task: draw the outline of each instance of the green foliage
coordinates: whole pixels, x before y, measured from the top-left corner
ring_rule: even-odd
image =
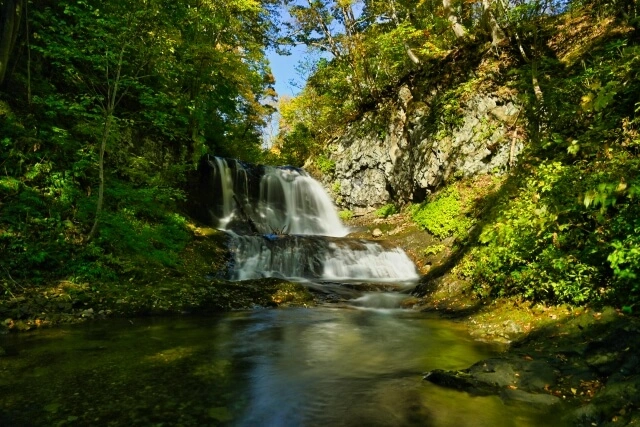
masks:
[[[516,194],[504,198],[494,209],[499,213],[493,221],[484,227],[479,239],[481,246],[475,248],[474,257],[478,260],[474,278],[478,284],[490,286],[492,292],[502,295],[520,294],[533,300],[581,304],[596,300],[635,302],[640,296],[638,287],[633,284],[638,267],[638,208],[635,199],[635,181],[628,187],[613,183],[622,174],[627,175],[626,170],[629,164],[618,159],[605,170],[586,169],[581,165],[567,165],[557,162],[546,162],[537,167],[519,186]],[[603,196],[591,196],[594,186],[603,192]]]
[[[205,151],[254,161],[261,158],[261,128],[273,110],[266,102],[273,94],[273,80],[265,58],[266,40],[276,40],[275,0],[261,2],[238,0],[223,2],[177,3],[170,5],[160,0],[142,2],[81,0],[83,1],[29,2],[29,41],[24,27],[19,33],[20,54],[10,59],[12,71],[2,88],[0,107],[0,254],[0,275],[10,274],[19,283],[36,285],[62,279],[101,281],[115,281],[146,268],[158,269],[175,267],[189,238],[184,218],[176,213],[185,196],[181,190],[194,163]],[[105,152],[105,204],[96,238],[87,245],[86,238],[96,211],[100,136],[107,116],[114,116]]]
[[[94,1],[73,2],[64,0],[46,7],[32,9],[33,51],[45,62],[50,73],[41,76],[58,90],[34,93],[33,102],[50,119],[64,118],[69,122],[101,122],[117,81],[117,103],[122,110],[117,116],[126,117],[128,126],[136,126],[143,134],[164,139],[166,149],[171,148],[181,161],[192,162],[208,151],[254,160],[260,155],[260,130],[273,110],[260,102],[272,94],[273,80],[264,60],[264,37],[275,31],[275,23],[267,18],[273,2],[267,1],[260,5],[254,2],[234,1],[218,6],[206,2],[194,7],[181,3],[168,8],[160,0],[134,6],[123,0],[106,4]],[[242,46],[241,54],[233,46]],[[216,43],[210,43],[210,37],[216,38]]]
[[[335,162],[322,154],[314,159],[314,161],[320,171],[325,175],[332,174],[335,170]]]
[[[423,251],[424,255],[430,256],[431,255],[436,255],[441,252],[445,249],[445,245],[441,244],[437,244],[435,245],[431,245],[424,249]]]
[[[467,255],[460,260],[454,267],[451,272],[455,274],[459,277],[464,280],[473,280],[474,276],[476,272],[479,267],[473,255]]]
[[[175,267],[180,260],[179,255],[191,238],[186,226],[186,218],[174,212],[176,203],[183,200],[184,196],[181,191],[169,188],[154,187],[136,188],[120,182],[116,182],[106,190],[106,199],[108,208],[101,218],[101,230],[97,239],[91,243],[80,259],[69,266],[71,275],[77,280],[113,280],[120,274],[138,274],[138,270],[155,269],[166,267]]]
[[[341,183],[338,181],[336,181],[332,184],[331,189],[332,193],[335,195],[339,195],[341,190]]]
[[[383,218],[399,213],[399,210],[395,204],[390,203],[383,206],[375,211],[376,216]]]
[[[532,300],[580,304],[602,300],[633,308],[640,299],[639,161],[640,145],[640,47],[631,27],[601,28],[603,37],[586,40],[556,25],[585,13],[577,7],[585,4],[599,15],[637,27],[638,4],[629,0],[507,3],[489,2],[511,46],[495,48],[503,67],[487,72],[488,54],[479,59],[478,46],[488,37],[486,17],[473,5],[459,1],[452,12],[471,34],[467,40],[454,40],[442,2],[366,1],[359,17],[351,2],[290,3],[299,31],[288,34],[301,42],[332,52],[331,59],[319,58],[299,96],[280,102],[281,128],[270,159],[299,166],[313,156],[320,171],[330,175],[336,166],[326,155],[326,143],[357,119],[364,133],[384,139],[388,128],[386,108],[397,102],[393,96],[400,82],[414,85],[429,108],[423,131],[440,140],[462,123],[464,104],[486,83],[497,84],[526,107],[521,121],[510,125],[530,138],[505,192],[490,206],[478,240],[466,235],[474,222],[466,193],[452,185],[411,211],[414,221],[440,239],[453,236],[472,246],[454,272],[477,283],[478,291],[495,295],[523,295]],[[23,28],[15,45],[23,47],[9,60],[12,70],[3,86],[0,107],[0,274],[9,274],[20,283],[40,284],[60,279],[117,281],[148,269],[174,268],[189,238],[183,217],[176,214],[187,172],[204,152],[256,161],[263,158],[260,131],[273,109],[267,102],[273,95],[273,81],[265,57],[266,45],[277,39],[276,1],[193,2],[64,0],[29,3],[29,45]],[[105,210],[100,218],[101,231],[90,245],[84,242],[96,209],[98,146],[108,100],[117,74],[121,86],[112,134],[107,142]],[[478,137],[488,137],[494,130],[491,123],[483,123]],[[566,39],[580,39],[581,46],[558,46]],[[447,67],[451,63],[464,63],[464,74]],[[380,217],[393,213],[394,205],[379,209]],[[571,6],[571,16],[553,16]],[[350,219],[354,213],[342,210],[340,217]],[[417,66],[410,58],[410,51],[421,63]],[[424,250],[435,253],[439,244]]]
[[[341,210],[343,211],[339,211],[338,215],[343,221],[347,221],[352,219],[354,215],[354,214],[352,211],[348,210]]]
[[[304,88],[291,103],[298,105],[299,113],[295,115],[283,113],[280,132],[280,148],[283,153],[288,134],[295,132],[298,124],[303,124],[316,141],[329,139],[338,130],[361,115],[367,109],[383,100],[384,96],[412,71],[419,67],[412,60],[441,58],[448,52],[450,39],[446,37],[434,37],[433,34],[443,34],[450,23],[429,3],[410,4],[370,1],[364,2],[360,18],[351,2],[329,1],[310,2],[306,5],[291,1],[286,1],[293,19],[288,25],[289,40],[305,44],[314,51],[331,52],[333,58],[329,60],[321,57],[310,69],[311,73]],[[347,29],[344,33],[336,29],[341,27]],[[383,138],[386,127],[378,135]]]
[[[640,285],[637,280],[640,275],[640,221],[638,216],[640,209],[636,203],[630,204],[625,204],[619,212],[612,224],[611,228],[613,233],[611,244],[611,251],[607,259],[612,270],[615,282],[618,289],[616,289],[617,294],[623,295],[622,302],[632,304],[637,304],[640,300]]]
[[[474,222],[465,215],[463,211],[459,192],[454,186],[450,186],[441,192],[434,198],[412,207],[412,219],[421,227],[440,239],[452,236],[459,238],[464,237]]]
[[[637,146],[639,124],[637,114],[640,87],[637,77],[638,45],[625,38],[609,37],[606,42],[592,44],[588,55],[581,57],[566,55],[575,65],[567,65],[552,57],[538,56],[529,58],[530,62],[510,72],[515,78],[512,87],[518,90],[526,108],[530,144],[524,156],[525,164],[512,179],[501,198],[490,207],[491,214],[468,258],[473,261],[470,277],[482,295],[520,295],[532,300],[576,304],[602,301],[632,308],[640,298],[640,289],[635,283],[638,272],[638,173]],[[546,12],[533,3],[511,12],[529,16],[516,25],[516,30],[530,39],[528,43],[540,43],[541,30],[539,16]],[[532,75],[537,77],[543,97],[537,96],[531,89]],[[567,50],[581,51],[584,46],[567,46]]]
[[[307,126],[302,123],[296,123],[293,130],[284,135],[281,135],[277,145],[280,152],[277,161],[282,164],[287,164],[299,167],[303,165],[308,157],[313,153],[315,145],[312,134]]]
[[[189,240],[184,218],[174,212],[176,203],[184,198],[180,191],[167,188],[148,187],[137,189],[121,182],[113,181],[106,194],[108,208],[101,219],[102,227],[99,237],[87,247],[82,244],[83,238],[95,210],[95,202],[91,199],[83,199],[78,184],[69,173],[55,173],[48,174],[47,179],[40,182],[41,188],[36,188],[11,178],[0,179],[0,196],[6,206],[0,213],[0,248],[5,256],[0,263],[17,280],[27,280],[32,283],[39,284],[56,277],[65,277],[77,280],[115,280],[119,274],[130,272],[142,266],[148,268],[173,267],[179,260],[179,254]]]

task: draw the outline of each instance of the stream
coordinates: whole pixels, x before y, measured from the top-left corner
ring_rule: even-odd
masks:
[[[477,397],[436,386],[422,379],[422,373],[435,368],[460,369],[495,353],[500,348],[470,340],[459,324],[404,310],[320,307],[236,312],[212,317],[116,319],[0,337],[0,343],[7,353],[0,361],[0,426],[102,425],[137,426],[160,425],[311,426],[519,426],[560,425],[549,410],[520,406],[507,406],[497,397]]]
[[[212,225],[227,231],[233,258],[227,276],[231,281],[279,276],[307,284],[312,291],[336,295],[335,302],[312,308],[257,309],[200,317],[112,319],[0,337],[0,426],[120,425],[125,426],[207,425],[258,426],[562,426],[556,407],[532,407],[515,403],[506,404],[497,396],[480,397],[440,387],[422,379],[425,372],[435,369],[463,369],[504,349],[498,345],[472,341],[461,324],[398,307],[419,278],[415,267],[401,248],[388,247],[379,242],[349,239],[349,230],[341,224],[330,199],[319,184],[299,169],[247,165],[228,159],[210,158],[203,171],[201,212]]]

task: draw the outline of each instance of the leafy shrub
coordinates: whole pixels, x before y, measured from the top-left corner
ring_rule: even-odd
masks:
[[[170,267],[176,265],[179,253],[189,240],[189,235],[186,225],[186,220],[178,214],[170,213],[175,200],[184,196],[179,191],[163,188],[149,188],[137,189],[121,184],[115,187],[111,196],[117,199],[111,202],[116,206],[121,205],[121,209],[105,211],[102,221],[98,243],[107,251],[125,259],[132,257],[144,262]]]
[[[609,162],[605,170],[586,170],[580,165],[565,165],[559,162],[543,162],[524,179],[516,193],[506,196],[495,205],[496,217],[484,227],[479,238],[480,246],[474,249],[474,257],[478,260],[474,275],[480,290],[484,285],[497,295],[519,294],[531,300],[580,304],[598,300],[617,301],[624,304],[639,300],[640,289],[634,283],[640,272],[640,241],[637,237],[640,230],[640,209],[635,201],[634,182],[625,187],[615,183],[621,175],[628,174],[629,163]],[[600,190],[604,195],[593,195]]]
[[[375,211],[376,216],[383,218],[393,215],[399,212],[398,207],[394,204],[386,204],[380,208]]]
[[[315,160],[315,162],[317,166],[324,175],[327,175],[333,173],[335,169],[335,161],[332,160],[323,155],[319,155]]]
[[[441,244],[436,244],[438,245],[433,245],[429,246],[423,250],[423,253],[428,256],[431,255],[435,255],[441,252],[445,249],[445,245]]]
[[[460,195],[456,188],[452,186],[444,190],[431,201],[426,201],[419,205],[415,205],[412,209],[412,219],[421,227],[440,239],[452,236],[460,237],[466,234],[468,229],[473,225],[473,221],[463,214],[461,204]]]
[[[341,190],[341,184],[339,181],[335,181],[331,186],[331,192],[335,195],[339,195]]]
[[[339,216],[342,220],[346,221],[352,219],[354,215],[354,214],[352,211],[348,210],[343,210],[339,212]]]

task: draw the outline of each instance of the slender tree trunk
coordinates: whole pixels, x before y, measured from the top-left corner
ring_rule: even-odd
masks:
[[[103,130],[101,138],[99,161],[99,187],[95,218],[92,228],[87,238],[87,242],[91,241],[95,236],[98,230],[99,218],[103,207],[105,182],[104,175],[104,156],[108,139],[110,134],[113,117],[112,112],[107,112],[105,119]]]
[[[25,4],[25,26],[26,34],[27,56],[27,99],[29,106],[32,100],[31,79],[31,61],[30,46],[29,21],[28,0],[26,0],[24,4]]]
[[[459,22],[457,17],[453,13],[451,6],[451,0],[443,0],[443,5],[444,13],[447,18],[451,24],[453,32],[457,38],[464,38],[468,35],[466,28]]]
[[[23,0],[5,0],[0,12],[0,86],[4,81],[8,67],[9,58],[15,46],[20,27],[23,4]]]
[[[128,44],[124,44],[121,49],[116,65],[116,73],[113,79],[113,86],[110,82],[109,66],[106,71],[107,91],[107,99],[103,106],[104,116],[104,123],[100,146],[99,163],[99,188],[95,219],[91,230],[86,240],[88,244],[95,236],[97,232],[99,223],[99,218],[103,209],[105,180],[104,175],[104,156],[106,149],[106,145],[109,138],[114,117],[115,109],[119,102],[118,94],[119,90],[124,54]],[[126,89],[121,97],[128,91]]]

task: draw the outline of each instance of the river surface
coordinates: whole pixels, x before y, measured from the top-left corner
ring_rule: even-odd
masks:
[[[411,311],[346,307],[270,309],[231,313],[213,317],[114,319],[39,331],[1,336],[0,345],[7,353],[0,358],[0,426],[104,425],[141,426],[154,425],[313,426],[559,426],[557,417],[539,409],[504,404],[498,397],[477,397],[440,387],[422,380],[423,373],[432,369],[462,369],[499,351],[497,347],[471,340],[459,324]]]

